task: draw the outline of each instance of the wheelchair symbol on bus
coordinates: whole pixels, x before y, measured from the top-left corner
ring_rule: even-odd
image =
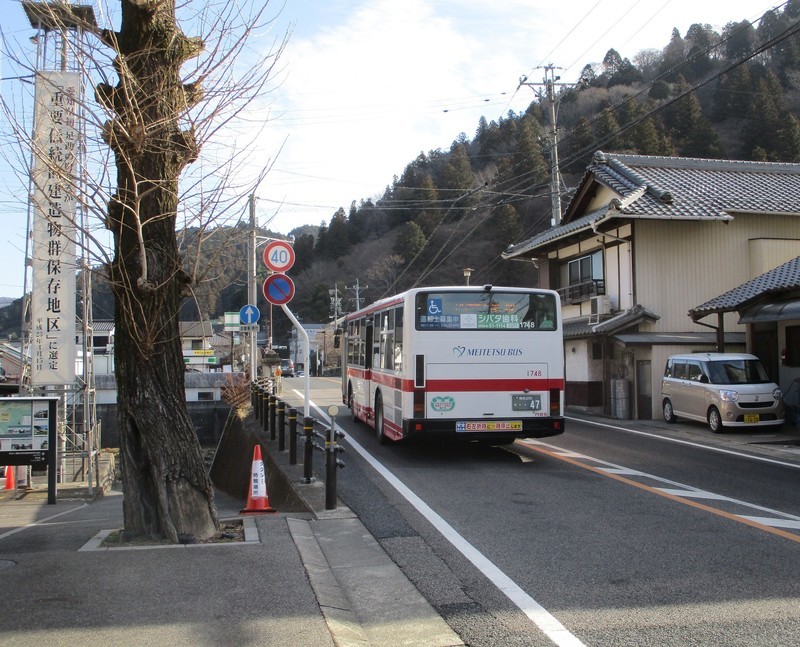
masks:
[[[429,299],[428,304],[428,315],[438,315],[442,314],[442,303],[441,299]]]

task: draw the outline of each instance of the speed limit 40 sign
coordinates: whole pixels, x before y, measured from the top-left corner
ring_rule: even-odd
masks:
[[[295,253],[291,245],[285,241],[271,241],[266,246],[263,253],[263,260],[267,268],[275,272],[282,273],[290,269],[293,265],[295,261]]]

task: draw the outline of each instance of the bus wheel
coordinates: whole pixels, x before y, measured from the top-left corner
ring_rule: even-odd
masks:
[[[388,441],[384,433],[384,417],[382,399],[382,397],[379,393],[376,397],[375,406],[375,432],[379,443],[383,445]]]
[[[348,390],[348,406],[350,409],[353,422],[358,422],[359,419],[356,413],[352,385],[349,385]]]

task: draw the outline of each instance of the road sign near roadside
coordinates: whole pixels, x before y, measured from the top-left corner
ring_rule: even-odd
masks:
[[[263,285],[263,292],[267,300],[274,305],[283,305],[289,302],[293,298],[295,290],[293,281],[286,275],[279,273],[268,276]]]
[[[239,332],[240,330],[241,318],[239,313],[235,312],[224,312],[224,330],[227,332]]]
[[[258,308],[252,304],[248,304],[241,309],[239,313],[241,323],[245,325],[249,325],[257,323],[260,317],[260,312]]]
[[[292,247],[288,242],[276,240],[268,243],[265,248],[263,254],[263,259],[267,268],[275,272],[284,272],[289,270],[293,265],[295,261],[295,253]]]

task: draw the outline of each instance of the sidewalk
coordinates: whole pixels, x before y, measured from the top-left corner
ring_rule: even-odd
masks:
[[[59,484],[56,504],[48,504],[46,479],[36,476],[33,490],[0,492],[0,579],[5,596],[0,622],[0,646],[78,645],[103,647],[110,644],[161,645],[269,645],[273,647],[399,645],[446,647],[463,644],[399,569],[351,511],[342,505],[333,511],[296,512],[246,516],[246,542],[176,546],[152,546],[133,548],[105,548],[100,545],[100,533],[122,527],[122,495],[117,485],[102,496],[89,496],[85,483]],[[216,490],[216,501],[220,519],[237,518],[244,503]]]

